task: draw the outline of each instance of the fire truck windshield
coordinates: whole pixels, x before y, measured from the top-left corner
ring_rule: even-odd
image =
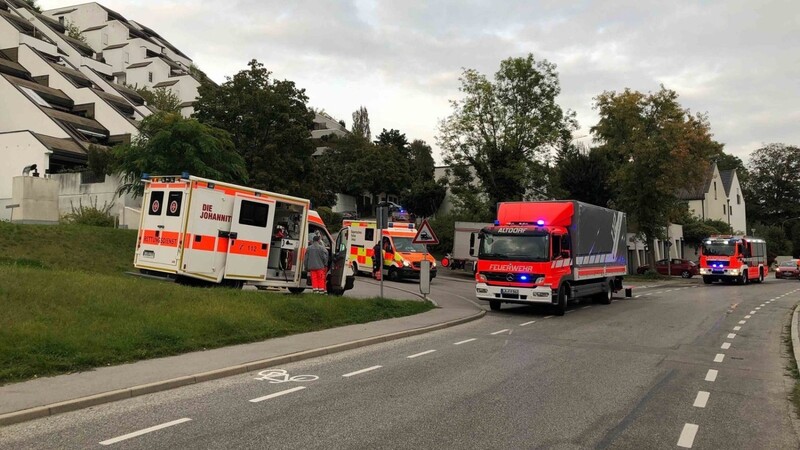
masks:
[[[548,234],[532,235],[533,234],[515,235],[498,235],[485,233],[481,241],[481,245],[479,249],[479,258],[493,260],[534,261],[550,261],[549,252],[550,246]]]
[[[702,250],[703,254],[707,256],[733,256],[735,253],[735,244],[732,244],[727,241],[706,241],[703,245]]]

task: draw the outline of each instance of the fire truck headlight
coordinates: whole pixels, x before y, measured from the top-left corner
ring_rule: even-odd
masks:
[[[480,273],[479,272],[476,276],[476,280],[479,282],[481,282],[485,283],[488,281],[486,276],[484,274]]]

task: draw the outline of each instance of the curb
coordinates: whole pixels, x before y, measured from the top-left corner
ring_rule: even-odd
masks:
[[[798,335],[798,317],[800,309],[800,304],[796,305],[792,315],[791,332],[791,336],[794,356],[796,364],[800,365],[800,338]]]
[[[289,354],[215,370],[132,387],[79,398],[0,415],[0,426],[4,426],[81,409],[102,404],[172,389],[184,386],[246,373],[288,363],[340,352],[370,345],[404,338],[440,330],[476,320],[484,316],[487,312],[481,311],[473,315],[450,321],[424,327],[397,332]]]
[[[422,294],[413,291],[398,287],[394,286],[384,286],[384,288],[389,289],[393,289],[404,292],[415,296],[425,301],[432,303],[434,307],[439,308],[440,306],[434,299],[430,297],[426,297]],[[367,283],[377,286],[379,285],[379,282],[372,280],[368,280]]]

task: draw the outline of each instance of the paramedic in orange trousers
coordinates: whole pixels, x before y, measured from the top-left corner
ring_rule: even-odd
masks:
[[[320,236],[316,235],[312,239],[312,244],[308,249],[306,253],[306,268],[311,277],[313,293],[326,294],[326,278],[328,263],[328,250],[322,244],[320,240]]]

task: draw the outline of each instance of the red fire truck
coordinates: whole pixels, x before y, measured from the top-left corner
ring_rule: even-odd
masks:
[[[760,238],[745,236],[723,235],[715,235],[703,240],[700,258],[700,273],[705,284],[710,284],[715,281],[730,282],[745,284],[752,282],[760,283],[764,280],[767,270],[767,253],[766,242]]]
[[[499,310],[502,303],[531,304],[548,304],[553,306],[557,315],[564,315],[568,301],[591,297],[602,303],[610,303],[614,292],[622,290],[622,276],[627,274],[626,217],[624,213],[577,201],[539,201],[533,202],[505,202],[498,205],[497,219],[493,226],[483,228],[477,238],[471,241],[471,254],[478,256],[476,272],[476,295],[478,299],[488,301],[492,310]]]

